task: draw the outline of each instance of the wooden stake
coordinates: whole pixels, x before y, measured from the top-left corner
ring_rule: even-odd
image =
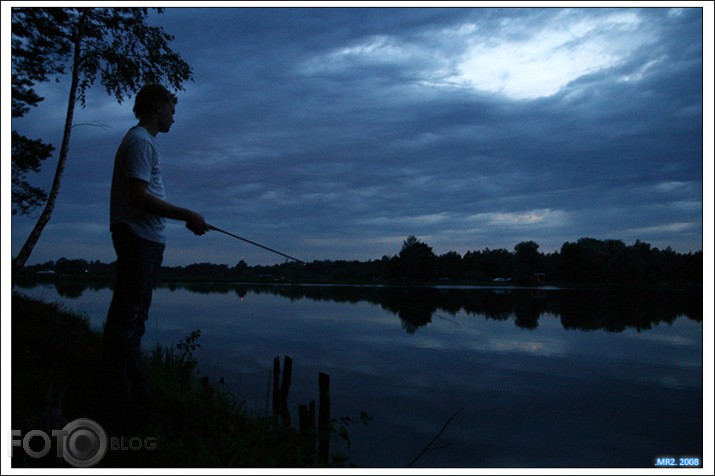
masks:
[[[284,358],[283,379],[279,386],[280,364],[279,356],[274,359],[273,394],[273,412],[281,417],[283,424],[286,428],[291,426],[291,418],[287,401],[292,378],[292,358],[286,355]]]
[[[322,464],[327,465],[329,457],[330,423],[330,415],[331,411],[329,387],[330,385],[330,375],[321,372],[319,375],[319,414],[318,421],[319,459]]]

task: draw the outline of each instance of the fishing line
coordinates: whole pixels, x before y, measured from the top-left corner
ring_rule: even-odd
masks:
[[[212,225],[208,225],[210,229],[220,232],[232,237],[243,241],[277,254],[305,265],[305,262],[276,250],[273,249],[260,244],[237,235],[218,228]]]

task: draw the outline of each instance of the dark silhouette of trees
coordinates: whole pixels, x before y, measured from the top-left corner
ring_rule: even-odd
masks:
[[[81,275],[89,273],[89,264],[86,260],[82,259],[72,259],[60,258],[55,265],[55,271],[60,274],[71,275]]]
[[[36,82],[46,81],[49,75],[62,73],[64,65],[48,60],[53,55],[67,54],[69,46],[66,42],[58,42],[42,41],[42,37],[37,37],[41,31],[43,36],[52,36],[56,34],[56,23],[53,16],[61,9],[50,9],[46,15],[36,15],[31,19],[20,21],[20,17],[15,16],[15,11],[22,15],[30,15],[25,10],[15,9],[13,13],[12,30],[11,107],[13,119],[22,117],[44,100],[32,89]],[[47,201],[47,195],[45,191],[30,184],[27,175],[31,172],[39,172],[42,164],[52,153],[55,148],[39,139],[31,139],[12,129],[12,214],[27,214]]]
[[[521,242],[514,247],[515,251],[514,258],[515,266],[513,275],[513,279],[519,283],[526,284],[533,282],[535,273],[543,273],[544,267],[544,258],[538,251],[539,245],[533,241]]]
[[[601,241],[589,238],[582,238],[576,243],[565,243],[561,249],[561,268],[560,270],[562,279],[572,282],[586,282],[590,281],[599,282],[605,278],[604,271],[606,255],[606,247]]]
[[[464,262],[461,255],[453,251],[452,251],[436,257],[436,274],[441,279],[450,279],[448,280],[460,279],[465,273],[465,269]]]
[[[402,247],[398,256],[394,263],[393,271],[393,275],[395,279],[409,282],[420,281],[427,281],[435,278],[436,268],[436,257],[431,247],[426,244],[421,242],[417,237],[411,235],[404,240]]]
[[[555,278],[560,281],[580,283],[659,283],[702,282],[702,252],[683,254],[679,254],[668,248],[662,251],[638,240],[632,246],[626,246],[622,241],[614,240],[603,241],[590,238],[583,238],[574,243],[565,243],[561,249],[559,266]]]
[[[463,258],[465,273],[462,277],[469,279],[483,280],[506,279],[513,277],[515,267],[514,256],[508,250],[504,249],[491,250],[488,248],[482,251],[468,251]]]
[[[27,174],[39,172],[43,161],[51,156],[54,147],[37,139],[31,139],[13,130],[12,135],[11,153],[12,157],[12,215],[19,214],[28,215],[35,209],[43,205],[47,199],[47,195],[44,190],[29,183]]]
[[[399,254],[365,262],[340,260],[323,260],[303,264],[288,262],[270,266],[251,266],[242,260],[232,267],[224,264],[198,263],[186,266],[164,267],[161,272],[161,278],[172,280],[219,280],[249,282],[379,283],[413,284],[503,282],[531,285],[544,282],[557,283],[615,285],[644,284],[664,284],[677,285],[702,283],[703,273],[702,252],[682,254],[668,248],[661,250],[639,240],[629,246],[618,240],[602,240],[583,238],[574,243],[564,243],[559,252],[546,254],[539,252],[539,245],[531,240],[516,244],[512,253],[504,249],[475,251],[468,251],[464,255],[451,251],[439,256],[434,255],[433,249],[413,235],[404,240]],[[111,277],[115,266],[81,260],[81,264],[62,258],[56,261],[25,267],[24,274],[53,271],[59,274],[70,274],[68,263],[86,270],[86,277]]]

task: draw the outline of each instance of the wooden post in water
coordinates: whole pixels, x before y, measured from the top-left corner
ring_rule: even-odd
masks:
[[[319,375],[319,405],[318,428],[318,437],[319,459],[320,463],[327,466],[329,459],[330,423],[330,416],[331,410],[329,389],[330,383],[330,375],[321,372]]]
[[[329,445],[331,429],[330,417],[331,413],[330,394],[329,390],[330,384],[330,375],[319,372],[319,401],[317,433],[315,421],[315,400],[310,401],[309,405],[300,405],[298,409],[299,417],[299,430],[304,439],[306,446],[306,454],[310,455],[311,459],[315,458],[315,448],[316,434],[318,450],[317,454],[318,464],[322,466],[327,466],[329,462]],[[291,418],[288,408],[287,399],[292,377],[292,358],[285,356],[281,382],[280,358],[275,356],[273,371],[273,411],[275,415],[280,415],[285,428],[291,428]]]
[[[299,405],[299,429],[301,434],[308,434],[315,430],[315,400],[311,400],[309,405]]]
[[[315,460],[316,453],[315,412],[315,400],[311,400],[309,405],[299,405],[299,431],[302,438],[305,453],[311,462],[312,464]]]
[[[283,379],[279,386],[280,364],[279,356],[274,359],[273,392],[273,408],[274,414],[279,414],[283,422],[283,426],[287,428],[291,426],[291,419],[287,401],[289,391],[292,377],[292,358],[286,355],[284,358]]]
[[[273,372],[273,391],[272,406],[274,415],[280,413],[280,389],[279,385],[280,373],[280,359],[277,355],[274,359]]]

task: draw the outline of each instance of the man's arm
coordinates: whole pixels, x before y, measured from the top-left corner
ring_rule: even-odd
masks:
[[[205,221],[203,216],[189,209],[176,206],[155,196],[148,192],[149,183],[140,179],[128,177],[128,194],[131,205],[150,213],[167,218],[179,220],[186,222],[186,227],[197,235],[201,235],[209,230],[209,226]]]

